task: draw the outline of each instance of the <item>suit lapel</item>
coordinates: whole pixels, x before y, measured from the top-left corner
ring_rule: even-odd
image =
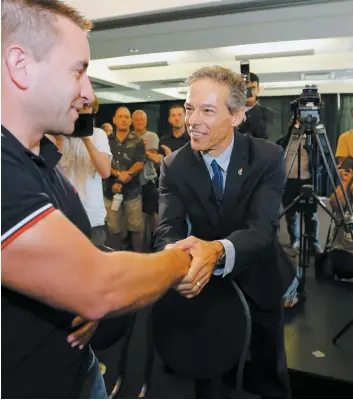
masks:
[[[228,167],[223,202],[221,206],[221,211],[223,219],[227,218],[228,215],[234,213],[234,209],[236,205],[236,199],[240,192],[245,179],[248,173],[249,167],[249,139],[247,135],[244,135],[238,132],[235,132],[234,141],[234,145],[229,165]]]
[[[188,181],[192,182],[194,193],[196,193],[197,199],[194,199],[197,201],[198,205],[204,208],[205,213],[215,228],[219,228],[219,212],[210,177],[209,173],[200,152],[191,150],[191,161],[192,167],[187,171],[188,177]]]

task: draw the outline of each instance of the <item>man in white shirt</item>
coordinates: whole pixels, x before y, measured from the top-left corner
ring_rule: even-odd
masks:
[[[92,227],[92,242],[97,246],[104,246],[106,238],[105,225],[106,210],[104,204],[102,180],[110,176],[110,162],[112,157],[109,144],[106,133],[102,129],[94,127],[92,136],[82,138],[61,136],[55,139],[63,156],[60,163],[66,176],[76,189],[87,213]],[[85,106],[80,113],[91,114],[97,114],[99,105],[96,97],[91,106]]]

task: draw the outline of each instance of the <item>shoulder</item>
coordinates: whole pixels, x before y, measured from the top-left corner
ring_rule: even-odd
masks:
[[[100,138],[105,137],[103,138],[107,138],[107,135],[103,129],[96,127],[94,127],[93,133],[93,137]]]
[[[350,131],[347,131],[343,133],[339,136],[339,140],[349,140],[352,135],[353,138],[353,130],[348,130]]]
[[[133,143],[137,144],[139,143],[143,143],[143,139],[140,136],[133,132],[130,132],[128,135],[128,140]]]
[[[154,132],[150,131],[147,131],[146,134],[147,135],[151,138],[155,138],[159,139],[158,135]]]
[[[181,166],[184,166],[186,161],[191,160],[194,155],[190,143],[188,143],[184,145],[184,146],[168,155],[168,156],[164,158],[164,162],[167,167],[170,168],[175,168],[180,169]]]
[[[248,155],[250,164],[257,165],[262,165],[265,170],[267,166],[273,165],[272,166],[284,164],[284,149],[278,145],[261,138],[256,138],[250,135],[246,134],[244,140],[248,140]]]

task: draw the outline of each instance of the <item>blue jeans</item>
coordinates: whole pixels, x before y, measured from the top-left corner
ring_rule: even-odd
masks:
[[[99,368],[98,361],[92,350],[91,349],[91,353],[92,361],[89,370],[92,372],[94,372],[95,376],[92,386],[89,398],[94,399],[107,399],[108,397],[106,390],[105,383],[102,375]]]
[[[299,241],[300,236],[299,233],[299,220],[298,213],[297,213],[293,210],[292,210],[286,214],[285,218],[286,218],[288,234],[289,234],[291,245],[295,242]],[[318,246],[319,244],[319,223],[318,218],[316,213],[315,213],[312,218],[313,230],[312,244]]]
[[[288,179],[284,192],[283,199],[283,205],[285,208],[291,204],[297,197],[301,191],[301,186],[303,185],[312,184],[311,179],[300,180],[292,179]],[[300,237],[299,232],[299,221],[298,214],[295,210],[295,208],[293,208],[285,215],[287,224],[287,228],[290,239],[291,244],[298,241]],[[319,223],[318,218],[316,212],[311,220],[312,224],[312,245],[319,246]]]

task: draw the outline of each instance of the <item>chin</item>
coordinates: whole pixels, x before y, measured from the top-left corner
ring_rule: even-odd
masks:
[[[200,151],[208,151],[209,149],[209,148],[208,144],[196,142],[193,140],[191,140],[191,146],[193,150]]]

